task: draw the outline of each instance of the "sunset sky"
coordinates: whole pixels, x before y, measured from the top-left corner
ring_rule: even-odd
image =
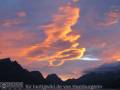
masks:
[[[108,63],[116,61],[120,61],[120,4],[120,0],[0,0],[0,58],[10,57],[11,59],[16,60],[24,67],[30,70],[36,70],[41,72],[45,76],[49,74],[54,73],[58,74],[63,80],[70,78],[77,78],[84,74],[85,71],[93,68],[105,63]]]

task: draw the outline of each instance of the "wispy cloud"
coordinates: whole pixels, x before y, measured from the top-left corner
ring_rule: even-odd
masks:
[[[26,21],[25,20],[16,18],[12,19],[6,19],[0,20],[0,26],[9,27],[10,27],[13,26],[11,27],[22,24]]]
[[[63,64],[66,60],[73,60],[77,58],[81,58],[84,54],[85,50],[85,48],[83,48],[79,47],[79,42],[76,41],[80,38],[80,35],[76,32],[72,30],[72,26],[76,24],[78,19],[79,19],[80,15],[80,9],[72,5],[67,4],[60,7],[58,11],[54,16],[53,14],[53,18],[52,22],[46,25],[42,26],[44,32],[46,36],[46,39],[41,43],[36,44],[32,46],[24,51],[28,58],[30,59],[30,58],[35,60],[35,59],[40,61],[47,60],[50,64],[52,66],[59,66]],[[55,64],[55,62],[58,62],[58,64]],[[64,46],[65,45],[67,46]]]
[[[110,11],[106,13],[105,14],[105,19],[102,21],[97,22],[97,25],[100,26],[108,27],[116,24],[120,22],[120,11]]]
[[[25,11],[20,11],[16,13],[16,16],[19,17],[23,17],[27,16],[27,12]]]

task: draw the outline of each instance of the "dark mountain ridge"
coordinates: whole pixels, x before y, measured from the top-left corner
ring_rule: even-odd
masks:
[[[64,81],[63,81],[55,74],[48,75],[45,79],[40,72],[36,71],[31,71],[31,72],[23,68],[15,61],[11,61],[10,58],[6,58],[4,59],[0,59],[0,82],[24,82],[24,84],[38,85],[42,84],[43,85],[102,85],[104,89],[105,88],[120,88],[120,62],[118,62],[111,64],[103,65],[98,68],[94,69],[95,70],[90,71],[81,77],[77,79],[71,79]]]
[[[10,58],[5,58],[7,59],[1,59],[0,62],[0,81],[3,82],[7,82],[5,81],[10,82],[23,82],[27,84],[41,84],[44,83],[42,84],[46,83],[45,80],[40,72],[36,71],[34,71],[30,72],[25,69],[24,69],[15,61],[11,61]]]

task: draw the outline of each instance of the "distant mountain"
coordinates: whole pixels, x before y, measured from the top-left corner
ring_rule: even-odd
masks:
[[[115,63],[101,65],[101,66],[88,72],[88,73],[77,79],[67,80],[66,83],[72,85],[72,84],[81,85],[102,85],[104,89],[105,88],[120,88],[120,62],[113,62]]]
[[[47,80],[48,84],[52,84],[56,85],[59,84],[63,84],[63,81],[55,74],[50,74],[52,75],[48,75],[46,78],[46,82]]]
[[[55,74],[48,75],[46,78],[43,77],[41,73],[37,71],[33,71],[31,72],[23,68],[15,61],[11,61],[10,58],[4,58],[6,59],[1,59],[0,62],[0,82],[24,82],[25,84],[40,85],[40,84],[45,85],[102,85],[104,89],[105,88],[120,88],[120,62],[113,63],[111,64],[107,64],[100,66],[100,67],[90,71],[88,73],[77,79],[70,79],[66,81],[63,81]]]

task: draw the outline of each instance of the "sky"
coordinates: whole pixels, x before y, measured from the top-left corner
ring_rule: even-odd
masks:
[[[31,71],[32,70],[40,71],[45,77],[49,74],[53,73],[57,74],[64,80],[71,78],[78,78],[84,74],[86,70],[88,70],[100,66],[101,64],[114,62],[116,61],[120,61],[120,44],[119,40],[120,36],[120,0],[0,0],[0,58],[10,57],[12,60],[16,60],[25,68]]]

